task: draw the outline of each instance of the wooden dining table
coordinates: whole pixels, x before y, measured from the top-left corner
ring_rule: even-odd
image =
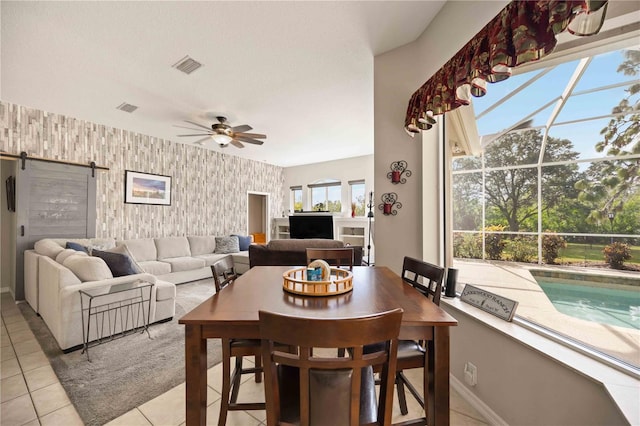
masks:
[[[430,376],[427,400],[427,425],[449,425],[449,327],[458,325],[455,319],[420,293],[389,268],[381,266],[353,268],[353,290],[347,293],[331,296],[304,296],[283,291],[283,273],[294,267],[278,266],[257,266],[244,273],[230,286],[209,298],[179,320],[185,327],[186,403],[186,425],[206,425],[207,393],[207,339],[220,338],[241,338],[260,339],[258,311],[262,310],[303,317],[335,319],[356,317],[388,311],[397,308],[404,309],[399,339],[426,340],[428,347],[428,355],[425,362]]]

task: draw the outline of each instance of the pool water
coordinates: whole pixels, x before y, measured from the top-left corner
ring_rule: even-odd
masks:
[[[558,311],[567,315],[594,322],[635,329],[640,329],[640,292],[607,288],[602,287],[578,285],[538,280],[540,286]]]

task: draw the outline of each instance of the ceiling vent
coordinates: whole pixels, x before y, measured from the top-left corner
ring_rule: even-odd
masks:
[[[130,113],[134,112],[138,107],[134,105],[129,104],[125,102],[124,102],[118,106],[117,109],[120,110]]]
[[[202,64],[186,55],[185,57],[172,66],[173,67],[187,74],[189,74],[203,66]]]

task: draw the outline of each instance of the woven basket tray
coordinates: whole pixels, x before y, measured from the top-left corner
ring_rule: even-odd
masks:
[[[283,287],[284,290],[291,293],[309,296],[328,296],[342,294],[353,290],[353,275],[350,271],[338,268],[331,268],[331,276],[329,281],[306,281],[306,267],[301,267],[286,271],[283,275],[284,280]]]

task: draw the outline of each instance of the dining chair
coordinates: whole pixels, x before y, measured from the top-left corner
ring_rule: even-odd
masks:
[[[344,267],[348,266],[349,270],[353,270],[354,258],[354,249],[351,247],[347,247],[343,248],[331,248],[327,249],[313,248],[306,248],[307,265],[313,261],[319,259],[327,261],[331,266]]]
[[[265,410],[266,403],[237,403],[242,374],[254,374],[256,383],[262,382],[262,371],[261,344],[260,339],[238,339],[222,338],[222,357],[223,375],[222,394],[218,425],[222,426],[226,424],[227,412],[241,410]],[[216,262],[211,266],[216,292],[220,292],[233,283],[237,276],[232,256],[226,256]],[[243,356],[254,356],[255,364],[254,368],[243,368]],[[231,373],[231,357],[235,357],[235,365],[233,373]]]
[[[428,387],[429,379],[425,361],[428,349],[424,342],[411,340],[400,340],[399,343],[395,382],[397,387],[398,397],[401,413],[405,416],[408,412],[405,393],[405,386],[424,409],[426,414],[425,398],[428,394]],[[444,268],[410,257],[405,257],[403,262],[402,277],[404,281],[415,288],[438,306],[440,302],[444,272]],[[424,367],[423,384],[423,393],[422,396],[404,375],[404,370]]]
[[[267,425],[293,424],[318,426],[331,425],[390,424],[392,414],[394,373],[396,369],[397,345],[402,313],[401,308],[386,312],[355,318],[332,319],[302,318],[261,311],[259,315],[265,378],[265,390],[267,406]],[[330,356],[329,352],[313,348],[333,348],[348,347],[349,357]],[[378,400],[375,393],[374,368],[380,372],[381,382]],[[363,353],[364,345],[382,341],[377,350],[368,354]],[[290,353],[279,351],[274,342],[298,348]]]

